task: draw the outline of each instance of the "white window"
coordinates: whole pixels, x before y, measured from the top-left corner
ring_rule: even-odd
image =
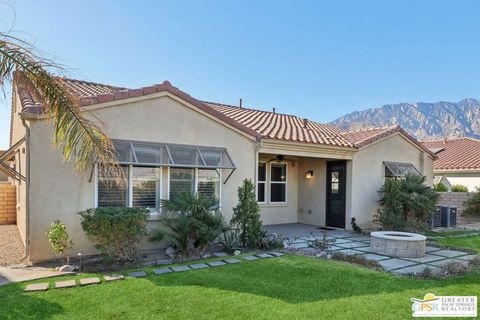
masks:
[[[195,192],[195,169],[191,168],[170,168],[169,183],[169,198],[172,199],[176,196],[185,193],[191,193]]]
[[[287,165],[284,163],[270,163],[270,203],[283,203],[287,202],[286,194],[287,186]]]
[[[161,181],[161,168],[157,167],[144,167],[124,166],[122,168],[124,172],[124,180],[120,183],[115,183],[114,178],[108,175],[102,170],[98,170],[97,199],[97,207],[129,207],[144,208],[150,211],[151,213],[158,212],[160,207]]]
[[[217,170],[198,169],[198,174],[197,191],[199,195],[207,197],[214,199],[220,199],[220,175]]]
[[[265,203],[266,201],[266,193],[267,173],[267,166],[266,162],[259,162],[258,164],[257,191],[257,201],[260,203]]]

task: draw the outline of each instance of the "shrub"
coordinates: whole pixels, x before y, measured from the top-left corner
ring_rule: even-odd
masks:
[[[453,276],[465,273],[468,271],[468,264],[460,262],[452,262],[447,264],[440,267],[440,269],[437,273],[442,276]]]
[[[162,200],[163,215],[162,220],[163,225],[167,227],[166,230],[158,229],[153,230],[150,240],[155,241],[161,240],[166,236],[171,242],[173,247],[179,249],[184,255],[198,254],[204,252],[212,242],[216,240],[221,233],[225,230],[225,225],[223,217],[218,209],[218,200],[190,193],[184,193],[171,200]]]
[[[381,189],[379,190],[380,198],[379,202],[381,206],[374,219],[374,222],[380,225],[385,230],[404,230],[424,228],[435,212],[438,195],[433,189],[425,184],[425,176],[408,175],[403,179],[387,179]]]
[[[284,243],[285,239],[283,236],[276,234],[269,234],[264,230],[261,231],[261,236],[258,243],[257,247],[263,250],[279,249],[283,249],[284,247]]]
[[[87,236],[95,245],[98,250],[120,263],[135,261],[137,255],[138,245],[142,237],[146,235],[146,224],[149,214],[147,209],[118,207],[109,207],[107,208],[100,208],[90,209],[79,213],[82,218],[81,225]]]
[[[240,230],[240,241],[242,246],[258,247],[262,236],[262,223],[259,212],[260,210],[257,201],[253,182],[246,178],[238,189],[238,195],[239,201],[237,205],[233,210],[233,216],[231,220],[231,226]]]
[[[456,184],[451,187],[451,192],[468,192],[468,187],[464,185]]]
[[[357,225],[356,220],[356,218],[354,217],[351,218],[351,223],[352,229],[353,229],[355,233],[360,233],[360,234],[364,231]]]
[[[448,189],[446,185],[441,182],[436,183],[438,184],[434,184],[433,189],[438,192],[448,192]]]
[[[309,245],[311,247],[324,251],[328,252],[330,251],[332,246],[335,242],[337,240],[333,239],[329,239],[328,236],[328,234],[326,230],[324,230],[323,233],[322,239],[314,239],[316,240],[310,242]]]
[[[68,251],[74,246],[74,242],[70,238],[65,225],[58,220],[51,223],[51,225],[49,229],[46,234],[47,238],[52,250],[55,254],[60,255],[64,257],[66,263],[69,264],[69,260]]]
[[[223,232],[219,237],[219,241],[222,245],[225,251],[231,254],[232,253],[240,247],[240,242],[239,231],[236,229],[228,229]]]
[[[462,213],[463,215],[478,216],[480,217],[480,188],[477,188],[475,193],[473,196],[466,200],[465,205],[466,207]]]
[[[332,259],[340,261],[343,261],[360,265],[370,268],[380,269],[382,268],[380,264],[377,261],[373,260],[366,259],[365,257],[361,256],[347,255],[343,253],[338,252],[334,252],[332,255]]]

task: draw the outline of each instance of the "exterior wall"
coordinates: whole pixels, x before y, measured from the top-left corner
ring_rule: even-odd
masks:
[[[0,182],[3,181],[8,181],[8,178],[4,173],[0,172]]]
[[[422,174],[426,176],[428,185],[432,185],[433,181],[433,161],[428,154],[421,150],[398,134],[397,134],[373,144],[360,150],[354,157],[352,165],[352,181],[351,216],[347,216],[346,224],[349,226],[351,217],[355,217],[359,226],[366,229],[374,227],[372,220],[378,208],[378,191],[384,182],[384,167],[383,162],[386,161],[412,163]]]
[[[472,197],[475,193],[459,192],[439,192],[438,206],[439,205],[446,205],[453,206],[457,207],[457,213],[460,214],[465,208],[465,204],[466,200]]]
[[[0,185],[0,225],[11,224],[15,224],[16,220],[16,186],[12,185],[7,182],[1,182]]]
[[[291,223],[296,223],[298,219],[297,216],[298,205],[297,207],[298,194],[298,166],[297,161],[292,162],[290,161],[284,161],[287,165],[287,203],[268,203],[269,194],[269,190],[266,191],[267,203],[259,204],[261,217],[264,225]],[[266,157],[264,158],[260,157],[260,160],[270,161],[271,157]],[[269,167],[267,164],[267,182],[269,179]],[[268,183],[267,184],[267,188],[268,189]]]
[[[477,187],[480,187],[480,172],[460,172],[438,173],[435,172],[435,181],[437,182],[441,181],[450,190],[452,186],[458,184],[463,185],[467,187],[469,192],[475,192]]]
[[[154,99],[138,101],[112,107],[96,109],[94,113],[103,123],[104,130],[111,138],[170,143],[223,147],[227,148],[237,168],[227,183],[222,185],[222,210],[227,220],[231,218],[233,208],[237,202],[237,189],[245,178],[253,179],[255,171],[255,151],[256,143],[219,123],[200,114],[189,107],[167,96]],[[90,171],[76,174],[71,166],[64,164],[60,152],[53,150],[50,142],[51,128],[47,120],[38,120],[31,123],[31,187],[30,203],[31,241],[30,255],[33,262],[53,258],[45,236],[46,231],[53,220],[59,219],[65,224],[75,243],[72,253],[81,252],[85,254],[91,254],[96,252],[82,231],[78,212],[95,206],[95,182],[89,182]],[[165,196],[168,170],[163,168],[163,184],[162,189]],[[149,249],[160,247],[158,243],[144,242],[142,249]],[[156,227],[159,223],[153,220],[148,223],[148,228]]]
[[[298,177],[298,222],[308,224],[320,226],[325,226],[326,183],[326,162],[324,159],[312,158],[301,158],[299,162]],[[307,171],[313,171],[314,173],[313,177],[309,179],[304,178]]]

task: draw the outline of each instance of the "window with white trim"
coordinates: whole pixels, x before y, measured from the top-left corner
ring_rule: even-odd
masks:
[[[173,199],[176,196],[185,193],[191,193],[195,192],[195,169],[191,168],[170,168],[169,181],[169,199]]]
[[[284,163],[270,163],[270,203],[285,203],[287,200],[286,196],[287,184],[287,165]]]
[[[197,187],[197,191],[200,196],[208,197],[212,199],[220,199],[220,175],[217,170],[199,169],[197,174],[198,180]]]
[[[100,169],[98,171],[97,203],[97,207],[123,207],[128,206],[128,167],[121,167],[124,173],[123,177],[123,181],[116,183],[115,178],[108,175],[104,170]]]
[[[258,171],[257,176],[258,174],[257,181],[257,202],[262,203],[266,202],[266,197],[267,169],[267,163],[265,162],[259,162],[258,165]]]

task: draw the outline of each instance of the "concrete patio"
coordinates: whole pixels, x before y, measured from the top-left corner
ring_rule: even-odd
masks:
[[[451,250],[445,250],[435,247],[426,246],[426,256],[419,258],[399,258],[386,255],[380,255],[370,251],[370,237],[366,235],[361,235],[345,230],[327,230],[328,239],[336,240],[332,246],[332,252],[338,252],[349,255],[355,255],[362,256],[367,259],[377,261],[386,271],[398,274],[408,274],[419,273],[429,268],[433,271],[439,270],[441,266],[454,262],[466,264],[477,256],[466,252]],[[265,229],[271,234],[275,233],[283,236],[289,239],[288,247],[294,249],[307,252],[313,250],[310,244],[314,240],[322,238],[325,231],[316,226],[301,224],[284,224],[280,225],[275,225],[265,226]]]

